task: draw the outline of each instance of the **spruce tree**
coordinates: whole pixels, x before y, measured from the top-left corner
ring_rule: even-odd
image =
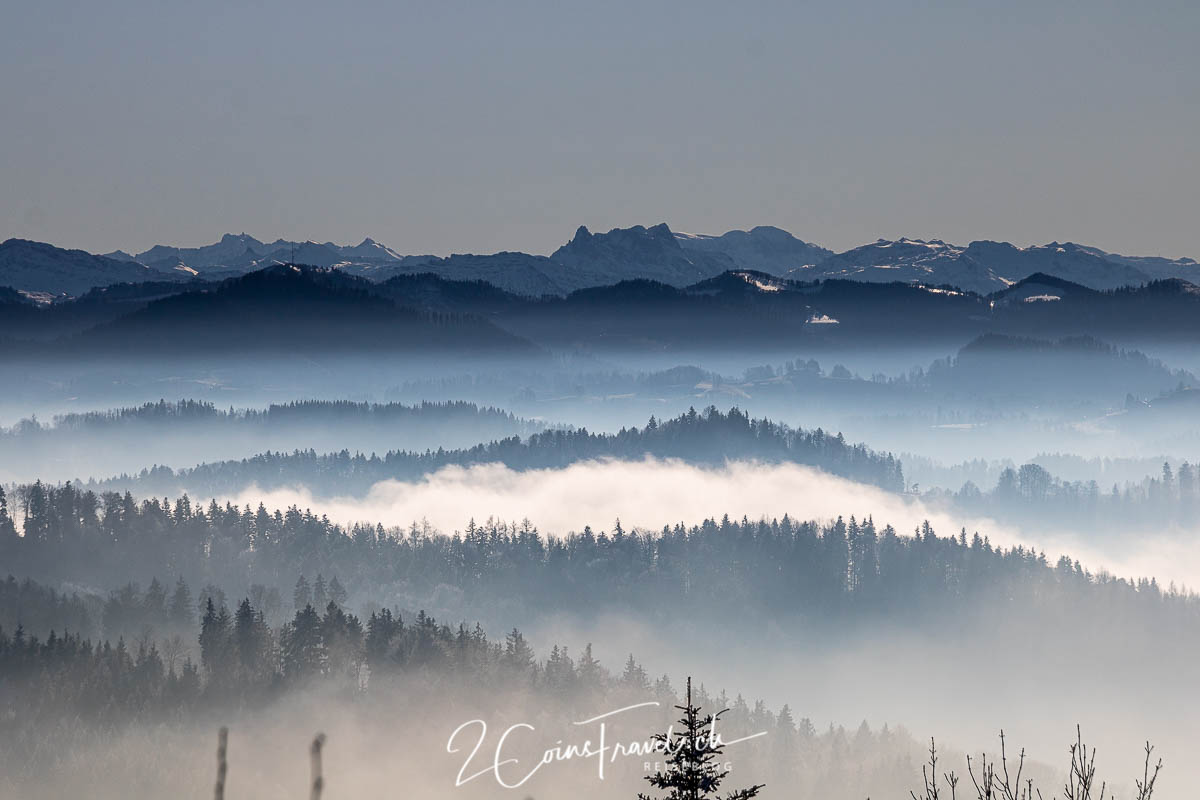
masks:
[[[312,593],[309,585],[303,573],[298,579],[293,592],[293,604],[296,611],[299,612],[312,603]]]
[[[381,665],[389,655],[391,651],[392,643],[403,631],[403,624],[399,614],[394,615],[390,609],[386,608],[377,613],[373,611],[367,625],[367,633],[365,641],[365,660],[372,668]]]
[[[152,625],[159,625],[167,618],[168,610],[166,591],[158,579],[154,578],[141,600],[144,613],[144,621]]]
[[[232,639],[237,652],[237,658],[241,668],[241,676],[244,682],[254,683],[268,679],[269,661],[271,646],[271,633],[265,622],[261,611],[256,611],[248,599],[244,599],[239,605],[234,615]]]
[[[514,628],[506,637],[503,658],[502,662],[511,674],[515,676],[525,676],[535,664],[534,652],[518,629]]]
[[[675,707],[684,713],[678,724],[679,730],[655,734],[651,739],[663,746],[666,756],[667,770],[645,777],[653,787],[668,791],[660,800],[701,800],[720,798],[724,800],[748,800],[757,796],[763,785],[758,784],[720,796],[717,791],[729,771],[723,769],[718,758],[723,753],[723,746],[717,743],[714,731],[715,722],[725,711],[701,716],[699,707],[692,704],[691,678],[688,677],[685,705]],[[654,800],[648,795],[639,793],[638,800]]]
[[[321,633],[321,618],[310,604],[298,612],[293,621],[284,626],[280,641],[281,657],[284,675],[290,679],[304,678],[322,674],[325,667],[325,651]]]
[[[328,600],[340,607],[345,607],[348,593],[335,575],[328,584]]]
[[[326,582],[322,575],[319,573],[312,587],[312,603],[315,609],[319,612],[325,609],[329,601]]]
[[[15,524],[10,514],[6,495],[2,486],[0,486],[0,543],[6,542],[10,540],[15,541],[18,537],[15,528]]]
[[[188,586],[181,576],[177,580],[176,586],[170,602],[170,617],[173,624],[180,628],[190,628],[194,625],[195,619],[192,604],[192,596]]]
[[[229,678],[231,633],[231,621],[227,609],[223,606],[218,610],[214,603],[213,597],[209,596],[205,604],[205,612],[202,618],[199,639],[201,654],[201,662],[207,672],[211,682],[217,684],[222,684]]]
[[[630,689],[639,692],[644,692],[650,690],[650,682],[644,668],[636,662],[631,652],[628,658],[622,675],[620,679],[621,684]]]

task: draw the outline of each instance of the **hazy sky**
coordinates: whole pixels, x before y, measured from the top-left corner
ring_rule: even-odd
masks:
[[[97,251],[209,243],[225,232],[353,243],[368,235],[406,253],[552,251],[584,223],[594,230],[665,221],[678,230],[709,233],[770,223],[837,250],[881,237],[994,238],[1024,244],[1073,239],[1124,253],[1200,256],[1200,2],[1031,2],[865,3],[447,2],[59,2],[9,3],[0,23],[0,238],[18,236]]]

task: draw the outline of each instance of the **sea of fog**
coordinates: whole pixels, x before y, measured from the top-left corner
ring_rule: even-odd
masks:
[[[220,500],[255,507],[261,502],[271,509],[295,506],[325,514],[333,521],[381,523],[389,527],[425,523],[445,534],[464,529],[470,520],[532,521],[543,533],[563,535],[590,525],[594,531],[611,530],[618,518],[624,528],[658,529],[681,522],[690,525],[727,514],[734,519],[780,518],[786,514],[797,520],[832,520],[839,516],[873,517],[878,529],[890,523],[901,534],[910,533],[928,520],[940,536],[978,532],[998,546],[1024,545],[1045,553],[1051,561],[1067,554],[1094,572],[1105,570],[1122,578],[1155,577],[1163,585],[1200,586],[1200,546],[1177,530],[1139,532],[1135,535],[1090,539],[1077,533],[1002,524],[988,518],[960,516],[931,506],[914,496],[902,496],[799,465],[734,462],[720,468],[706,468],[677,461],[648,458],[640,461],[584,461],[564,468],[519,471],[497,464],[445,467],[416,482],[380,481],[363,497],[322,496],[304,488],[265,491],[253,485]]]
[[[536,647],[593,642],[604,663],[616,669],[627,654],[636,653],[652,675],[701,675],[710,687],[725,688],[778,706],[786,702],[819,725],[904,724],[918,739],[934,735],[954,746],[993,752],[999,727],[1046,761],[1056,762],[1080,724],[1104,750],[1115,774],[1131,774],[1139,765],[1141,742],[1152,737],[1179,777],[1199,775],[1187,763],[1187,743],[1199,733],[1194,719],[1164,711],[1170,701],[1144,674],[1118,674],[1106,665],[1105,653],[1122,642],[1097,642],[1094,649],[1067,652],[1033,620],[982,618],[979,630],[964,638],[942,636],[935,629],[918,632],[874,628],[851,631],[837,644],[810,642],[785,631],[723,643],[705,643],[624,612],[600,613],[587,620],[550,614],[527,631]],[[398,527],[423,522],[447,534],[465,528],[468,520],[532,521],[543,533],[566,534],[589,525],[596,531],[611,530],[617,518],[626,529],[700,522],[707,517],[828,519],[871,516],[879,528],[888,523],[907,535],[927,519],[941,536],[978,531],[995,545],[1035,547],[1052,561],[1066,553],[1090,568],[1128,577],[1156,576],[1159,581],[1195,585],[1200,574],[1200,550],[1175,531],[1091,541],[1076,534],[1012,527],[984,518],[960,518],[909,496],[901,496],[794,464],[732,463],[720,468],[703,468],[672,460],[582,462],[562,469],[516,471],[500,465],[445,468],[416,482],[383,481],[362,497],[321,497],[303,489],[264,492],[253,486],[227,499],[240,504],[309,508],[340,522],[370,521]],[[1042,671],[1078,675],[1078,680],[1047,681]]]

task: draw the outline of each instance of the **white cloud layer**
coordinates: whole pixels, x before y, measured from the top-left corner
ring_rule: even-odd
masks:
[[[294,505],[323,513],[339,523],[380,522],[387,526],[404,526],[424,520],[444,533],[462,529],[472,517],[479,523],[490,517],[515,523],[527,517],[545,533],[564,534],[587,526],[608,531],[618,517],[624,526],[655,529],[678,522],[690,524],[728,513],[733,518],[781,517],[787,513],[795,519],[833,519],[839,515],[872,516],[879,527],[891,523],[901,534],[909,533],[927,519],[943,537],[966,527],[969,535],[977,531],[999,545],[1022,544],[1044,550],[1051,560],[1067,553],[1091,569],[1105,569],[1122,576],[1150,576],[1191,586],[1200,583],[1200,551],[1193,537],[1160,534],[1125,537],[1126,546],[1111,537],[1094,541],[1052,530],[1023,530],[981,518],[964,518],[931,507],[916,498],[900,496],[799,465],[738,462],[719,468],[703,468],[678,461],[580,461],[563,469],[516,471],[497,464],[446,467],[412,484],[388,479],[374,485],[365,497],[321,497],[304,488],[263,491],[254,486],[225,498],[239,505],[264,503],[271,509]]]

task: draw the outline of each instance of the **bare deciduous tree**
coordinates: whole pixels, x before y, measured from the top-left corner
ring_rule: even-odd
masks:
[[[1045,800],[1040,790],[1032,778],[1025,775],[1025,752],[1022,748],[1012,771],[1008,760],[1005,733],[1000,731],[1000,762],[982,753],[978,762],[967,756],[967,769],[976,793],[977,800]],[[1081,729],[1077,725],[1077,738],[1070,748],[1071,762],[1062,800],[1114,800],[1103,781],[1097,787],[1095,766],[1096,750],[1087,746],[1082,739]],[[910,790],[911,800],[942,800],[937,768],[938,760],[935,742],[931,739],[928,762],[921,767],[924,784],[922,795]],[[1148,741],[1145,746],[1144,776],[1134,780],[1137,792],[1135,800],[1151,800],[1157,779],[1162,767],[1161,758],[1151,767],[1153,748]],[[950,800],[956,800],[957,775],[953,771],[943,774],[942,778],[950,793]]]

